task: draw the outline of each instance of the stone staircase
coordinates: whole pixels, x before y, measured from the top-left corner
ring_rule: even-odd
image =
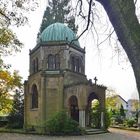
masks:
[[[86,134],[89,135],[100,134],[109,132],[107,130],[99,129],[87,128],[86,129]]]

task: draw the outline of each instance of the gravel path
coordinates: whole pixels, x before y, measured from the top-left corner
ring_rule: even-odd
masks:
[[[140,137],[136,137],[132,136],[132,138],[129,133],[129,135],[127,134],[126,136],[126,132],[124,135],[122,132],[115,130],[111,130],[111,133],[99,134],[94,135],[80,136],[66,136],[62,137],[62,136],[57,137],[41,135],[32,135],[26,134],[28,135],[23,134],[11,133],[0,133],[0,140],[140,140]]]

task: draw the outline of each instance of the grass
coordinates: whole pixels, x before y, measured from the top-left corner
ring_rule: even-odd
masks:
[[[13,133],[24,134],[28,134],[41,135],[46,135],[42,133],[37,133],[36,131],[32,132],[34,131],[27,131],[24,129],[16,129],[10,128],[12,129],[4,127],[0,127],[0,133]]]
[[[0,132],[4,132],[13,133],[24,133],[22,134],[26,133],[24,129],[13,129],[2,127],[0,127]]]

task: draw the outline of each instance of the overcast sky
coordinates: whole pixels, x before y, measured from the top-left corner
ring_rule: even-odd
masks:
[[[81,48],[86,47],[86,74],[88,79],[92,79],[94,83],[94,77],[96,76],[98,80],[97,83],[103,85],[104,85],[115,90],[119,94],[126,100],[130,99],[131,98],[138,98],[138,92],[137,94],[136,84],[133,71],[131,65],[128,60],[127,60],[124,52],[121,52],[121,55],[118,55],[114,49],[116,45],[116,41],[112,41],[111,46],[109,41],[105,42],[97,48],[97,37],[98,36],[94,35],[94,40],[92,34],[90,33],[86,34],[79,40],[80,42]],[[36,36],[38,32],[42,18],[44,9],[46,4],[46,0],[41,0],[39,5],[40,5],[38,9],[30,14],[29,17],[30,20],[29,25],[24,26],[17,29],[16,30],[17,35],[22,42],[24,43],[24,47],[21,52],[21,53],[16,54],[13,56],[7,57],[6,56],[5,61],[12,64],[12,69],[20,70],[19,71],[21,76],[23,76],[23,80],[26,80],[29,74],[29,49],[31,49],[35,47],[36,43]],[[101,13],[100,17],[102,17],[100,23],[103,25],[99,26],[98,27],[99,21],[94,22],[96,23],[97,30],[99,30],[99,37],[100,42],[105,39],[107,34],[103,33],[104,29],[105,31],[106,26],[104,26],[105,23],[109,24],[108,33],[110,29],[111,28],[107,17],[102,7],[100,11]],[[82,25],[79,28],[79,35],[83,28],[84,29]],[[114,39],[115,40],[115,34],[113,37]],[[104,25],[101,22],[103,21]],[[80,25],[80,23],[77,24]]]

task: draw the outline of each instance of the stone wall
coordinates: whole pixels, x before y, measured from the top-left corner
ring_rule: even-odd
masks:
[[[49,78],[47,75],[46,80],[46,106],[45,104],[46,108],[46,120],[52,116],[50,115],[52,115],[57,112],[63,109],[63,76],[57,75],[52,77],[50,76]]]
[[[25,108],[24,106],[25,110],[25,124],[27,128],[28,126],[31,127],[37,125],[37,123],[41,121],[40,115],[41,113],[41,105],[42,107],[41,96],[42,96],[41,93],[42,92],[41,89],[41,81],[40,72],[37,73],[29,77],[28,81],[26,82],[25,89]],[[35,84],[37,86],[38,94],[38,108],[32,109],[31,106],[31,96],[32,90],[31,92],[32,86]]]

